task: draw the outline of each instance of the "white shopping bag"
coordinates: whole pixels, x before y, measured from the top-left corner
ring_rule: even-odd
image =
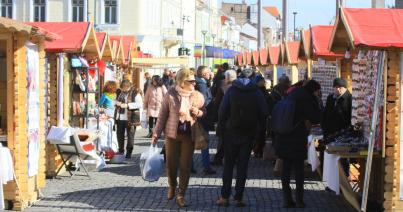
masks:
[[[72,135],[71,128],[67,127],[60,127],[52,126],[47,136],[47,140],[52,144],[66,144],[70,143],[70,136]]]
[[[164,163],[163,165],[164,160],[163,155],[160,154],[160,151],[157,146],[153,146],[151,145],[149,149],[142,153],[140,159],[140,168],[143,180],[151,182],[158,181],[159,177],[162,175],[163,171]]]
[[[147,116],[147,112],[146,110],[142,110],[141,114],[140,115],[141,127],[144,129],[148,129],[148,123]]]

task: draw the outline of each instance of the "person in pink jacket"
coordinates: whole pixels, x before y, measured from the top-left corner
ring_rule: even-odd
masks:
[[[191,136],[191,128],[198,118],[202,117],[205,112],[203,95],[199,92],[195,90],[196,81],[194,72],[187,68],[183,68],[177,73],[176,80],[176,86],[170,88],[164,98],[158,118],[157,123],[152,136],[151,142],[154,146],[163,131],[165,135],[166,161],[166,165],[169,188],[167,198],[170,200],[174,198],[176,190],[178,170],[179,170],[179,184],[176,198],[176,202],[179,207],[186,207],[184,196],[189,182],[192,159],[194,151],[194,143]]]
[[[151,83],[147,90],[145,94],[143,105],[144,109],[147,113],[149,129],[149,133],[146,137],[151,138],[152,134],[152,131],[154,126],[157,121],[157,119],[162,104],[163,98],[167,92],[166,88],[163,84],[162,80],[159,75],[154,75],[152,78]]]

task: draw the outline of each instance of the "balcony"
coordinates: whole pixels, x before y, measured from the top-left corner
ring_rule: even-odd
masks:
[[[181,37],[183,33],[183,30],[178,28],[164,28],[163,31],[163,44],[164,48],[170,48],[180,43],[182,37]]]

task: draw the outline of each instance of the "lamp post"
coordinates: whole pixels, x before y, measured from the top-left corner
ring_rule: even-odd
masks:
[[[215,52],[215,39],[216,35],[215,34],[211,34],[212,40],[213,38],[213,44],[212,42],[213,46],[213,68],[214,70],[214,66]]]
[[[297,12],[293,12],[294,18],[294,28],[293,32],[294,42],[296,39],[296,27],[295,29],[296,18]]]
[[[202,51],[203,49],[202,54],[202,65],[205,65],[205,56],[206,58],[205,51],[205,37],[207,33],[207,30],[203,30],[201,31],[203,35],[203,46]]]

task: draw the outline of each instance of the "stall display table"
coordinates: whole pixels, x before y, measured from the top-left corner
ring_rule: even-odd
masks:
[[[342,166],[339,160],[342,158],[351,159],[366,159],[368,155],[362,154],[359,152],[354,153],[346,152],[333,152],[325,151],[324,155],[323,176],[323,181],[327,182],[329,188],[334,191],[338,196],[341,191],[346,200],[356,209],[359,211],[360,210],[360,206],[358,193],[354,191],[358,184],[350,182],[347,177],[344,173]],[[378,157],[381,155],[377,152],[374,152],[374,157]]]
[[[14,178],[14,174],[13,161],[12,159],[10,150],[8,148],[4,147],[0,144],[0,211],[4,210],[5,205],[4,204],[3,184],[7,184],[7,182],[12,181]]]

